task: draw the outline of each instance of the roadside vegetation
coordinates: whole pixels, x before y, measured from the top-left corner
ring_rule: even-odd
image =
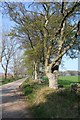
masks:
[[[14,77],[12,78],[9,77],[9,78],[4,79],[6,78],[0,78],[0,86],[8,83],[13,82],[19,79],[21,79],[21,77],[17,77],[16,80]]]
[[[43,81],[45,82],[39,83],[38,81],[34,81],[29,78],[21,85],[23,86],[21,86],[26,97],[26,101],[27,99],[29,109],[33,116],[33,117],[38,118],[76,118],[80,117],[80,108],[79,110],[80,104],[80,96],[76,95],[76,94],[71,92],[70,89],[70,84],[72,83],[79,82],[79,80],[77,76],[66,76],[64,77],[59,77],[58,83],[60,84],[58,85],[64,86],[63,88],[59,88],[57,91],[52,89],[48,87],[48,81],[46,77],[43,78]]]
[[[13,78],[7,78],[6,81],[3,77],[2,80],[2,85],[5,84],[15,81],[15,79]]]
[[[0,76],[0,87],[2,84],[2,78]]]

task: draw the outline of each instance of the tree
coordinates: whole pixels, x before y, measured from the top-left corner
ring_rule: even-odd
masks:
[[[49,80],[49,87],[56,89],[58,88],[58,81],[57,83],[58,77],[59,65],[60,65],[63,55],[67,53],[71,57],[77,57],[73,55],[74,53],[78,54],[79,47],[78,45],[79,41],[77,41],[78,36],[77,38],[74,34],[79,33],[80,27],[78,27],[78,32],[77,31],[77,23],[79,23],[79,21],[75,22],[77,17],[77,13],[79,12],[80,6],[80,2],[71,3],[61,2],[59,3],[37,3],[33,4],[34,10],[33,9],[27,10],[27,6],[22,3],[17,3],[7,4],[7,9],[11,19],[16,22],[18,26],[17,25],[18,30],[18,34],[16,34],[16,36],[14,31],[14,36],[21,37],[21,38],[27,35],[26,38],[29,38],[25,40],[29,45],[30,42],[31,47],[35,46],[34,42],[35,43],[37,44],[37,41],[42,41],[43,45],[43,53],[45,73]],[[20,34],[21,32],[21,36]],[[37,36],[37,40],[36,38]],[[17,8],[19,9],[16,9]],[[26,34],[23,34],[24,33]]]
[[[42,46],[36,45],[34,49],[30,49],[25,51],[24,54],[24,58],[23,62],[25,63],[25,67],[26,65],[28,69],[27,70],[28,74],[32,74],[32,77],[33,75],[34,80],[38,80],[39,78],[39,70],[40,72],[39,68],[41,68],[39,66],[41,62],[42,55],[42,51],[41,47]]]
[[[22,75],[26,73],[26,71],[22,64],[22,58],[21,57],[23,53],[20,48],[14,53],[13,58],[12,67],[11,68],[14,75],[14,78],[17,79],[20,77],[22,77],[26,75]]]
[[[35,24],[36,26],[35,18],[35,16],[33,20],[32,21],[32,16],[30,15],[26,15],[26,16],[23,14],[26,14],[23,9],[24,9],[22,4],[18,4],[18,8],[22,8],[21,9],[22,14],[25,16],[20,16],[20,13],[14,13],[15,11],[15,9],[13,8],[17,7],[16,4],[11,5],[11,3],[9,7],[9,3],[8,5],[7,3],[9,11],[10,9],[12,10],[8,12],[10,13],[9,14],[13,21],[14,20],[17,24],[17,26],[13,29],[9,35],[10,36],[14,37],[19,39],[19,40],[22,44],[23,48],[26,48],[27,53],[27,57],[28,55],[30,59],[32,55],[32,60],[34,71],[34,79],[39,79],[37,78],[38,74],[37,71],[38,73],[38,67],[40,66],[38,66],[40,59],[41,61],[42,55],[42,49],[43,51],[42,46],[42,42],[43,44],[42,38],[39,42],[38,39],[39,37],[39,40],[42,36],[41,32],[39,36],[38,34],[39,34],[37,26],[34,30],[35,25],[34,27]],[[16,17],[16,14],[18,14],[18,17]],[[30,56],[28,53],[28,52],[31,54]],[[40,43],[40,48],[39,46]],[[13,10],[13,14],[12,12]],[[31,27],[30,25],[31,23]],[[27,62],[29,62],[28,60]],[[40,25],[39,26],[40,28]]]
[[[1,58],[1,65],[5,73],[5,78],[6,80],[7,76],[9,65],[11,61],[13,56],[17,49],[17,46],[16,41],[11,39],[4,33],[3,37],[2,38],[2,45]]]

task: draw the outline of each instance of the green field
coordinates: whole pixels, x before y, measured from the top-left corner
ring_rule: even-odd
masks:
[[[70,87],[71,82],[72,83],[76,83],[80,82],[80,76],[59,76],[58,80],[58,84],[61,85],[63,85],[65,87]],[[46,82],[48,83],[48,78],[46,77],[41,78]]]
[[[46,78],[44,79],[44,83],[40,84],[31,80],[32,79],[28,79],[21,85],[23,86],[21,86],[26,97],[26,102],[27,100],[28,107],[30,111],[33,116],[33,117],[38,118],[79,118],[80,116],[80,96],[78,96],[70,91],[70,84],[73,83],[78,82],[80,77],[79,78],[76,76],[64,76],[66,77],[62,76],[64,77],[59,77],[59,81],[58,79],[59,84],[64,86],[65,89],[62,88],[62,91],[61,89],[57,91],[55,91],[52,89],[48,87],[48,82]]]
[[[65,87],[70,87],[71,82],[72,83],[75,83],[80,82],[80,76],[60,76],[58,82],[59,84],[64,86]]]

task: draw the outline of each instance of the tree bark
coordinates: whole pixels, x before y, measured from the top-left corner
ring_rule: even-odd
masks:
[[[49,87],[54,89],[58,89],[58,71],[56,70],[55,69],[54,73],[48,73],[47,76],[49,80]]]
[[[34,80],[38,80],[38,76],[37,69],[37,64],[38,63],[34,62]]]
[[[5,71],[5,79],[7,79],[7,71]]]
[[[8,65],[6,65],[5,74],[5,80],[7,77],[7,71]]]
[[[48,76],[49,83],[49,87],[55,89],[55,90],[58,89],[58,73],[59,65],[56,65],[52,67],[51,66],[47,66],[45,70],[46,74],[47,78]]]
[[[4,66],[1,62],[1,65],[4,70],[4,76],[5,80],[7,77],[8,65],[8,60],[5,68]]]

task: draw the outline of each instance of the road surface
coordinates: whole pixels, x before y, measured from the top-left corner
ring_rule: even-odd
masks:
[[[2,107],[2,118],[30,118],[29,111],[27,109],[27,103],[26,103],[24,95],[22,94],[19,87],[25,80],[25,78],[23,79],[21,79],[17,81],[3,85],[4,86],[0,86],[0,94],[2,91],[2,95],[1,93],[0,98],[2,97],[2,104],[0,100],[0,110],[1,110]],[[0,112],[0,116],[1,116],[1,112]]]

